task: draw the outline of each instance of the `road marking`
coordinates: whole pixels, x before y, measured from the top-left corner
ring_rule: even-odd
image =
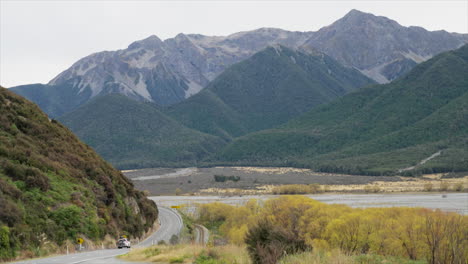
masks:
[[[118,254],[109,256],[94,258],[87,259],[75,262],[69,263],[70,264],[76,264],[85,262],[95,260],[110,258],[112,258],[122,255],[127,254],[125,253],[121,254]]]

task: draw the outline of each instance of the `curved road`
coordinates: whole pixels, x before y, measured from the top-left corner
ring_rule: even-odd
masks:
[[[104,250],[99,250],[73,254],[23,261],[13,263],[18,264],[91,264],[134,264],[134,262],[128,262],[117,259],[116,256],[128,253],[130,249],[108,249]],[[175,211],[171,209],[158,206],[160,223],[161,225],[159,229],[146,239],[134,247],[145,247],[150,246],[162,240],[168,242],[172,235],[179,235],[181,230],[182,230],[183,224],[181,216]]]
[[[168,208],[162,207],[158,207],[159,211],[159,219],[161,227],[154,233],[146,239],[138,244],[137,247],[147,247],[156,244],[160,241],[164,240],[168,244],[170,239],[173,235],[179,235],[182,229],[183,225],[183,221],[180,215],[174,210]]]

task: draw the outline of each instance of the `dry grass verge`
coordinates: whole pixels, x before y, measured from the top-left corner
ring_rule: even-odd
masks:
[[[134,249],[129,253],[118,258],[131,261],[140,261],[156,263],[177,263],[218,264],[251,264],[252,262],[249,258],[247,251],[244,247],[233,245],[219,246],[207,248],[195,245],[179,245],[175,246],[157,246],[141,249]],[[329,251],[323,251],[317,250],[285,256],[277,263],[282,264],[359,264],[363,263],[384,264],[422,264],[426,262],[422,261],[412,261],[407,259],[374,255],[361,255],[353,256],[347,255],[337,249]]]
[[[183,263],[212,264],[222,263],[225,264],[249,264],[250,262],[247,252],[244,247],[230,245],[207,248],[199,245],[192,245],[183,244],[171,246],[160,245],[142,249],[135,249],[125,255],[118,257],[125,260],[158,263]]]

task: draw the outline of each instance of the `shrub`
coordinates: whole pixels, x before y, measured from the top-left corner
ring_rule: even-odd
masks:
[[[200,255],[195,259],[194,263],[199,264],[218,264],[225,263],[225,261],[220,261],[219,259],[219,255],[213,250],[209,250],[208,252],[204,251],[202,251]]]
[[[26,176],[25,183],[28,188],[38,188],[43,192],[47,191],[50,187],[49,178],[40,171],[39,169],[35,168],[28,168],[25,170]]]
[[[214,175],[215,182],[223,182],[230,181],[237,182],[241,179],[240,176],[230,176],[218,175]]]
[[[274,194],[280,194],[280,195],[284,194],[288,195],[289,194],[311,194],[320,192],[320,185],[318,184],[311,184],[307,185],[301,184],[289,184],[287,185],[282,185],[273,187],[272,192]]]
[[[3,166],[4,173],[8,176],[12,178],[12,180],[24,180],[25,171],[23,166],[19,164],[10,162],[6,162]]]
[[[0,260],[7,260],[11,259],[16,256],[15,251],[15,246],[11,240],[10,239],[10,229],[6,226],[1,226],[0,229]]]
[[[364,187],[364,191],[367,193],[376,193],[380,192],[380,187],[376,185],[367,185]]]
[[[287,230],[277,225],[274,225],[268,221],[262,220],[249,230],[246,236],[245,241],[251,259],[254,264],[276,264],[281,257],[285,254],[293,254],[310,249],[303,240]]]
[[[171,245],[175,245],[179,243],[179,237],[176,235],[172,235],[169,241],[169,242]]]
[[[23,213],[18,207],[15,203],[0,196],[0,222],[6,223],[10,226],[12,226],[18,222],[20,222],[23,217]]]
[[[179,256],[181,257],[174,257],[170,259],[169,258],[169,263],[184,263],[185,257],[183,256]]]
[[[460,192],[464,190],[464,186],[462,182],[460,182],[455,184],[454,185],[454,191]]]
[[[447,191],[449,188],[449,184],[446,182],[441,182],[440,185],[440,191]]]
[[[424,184],[424,191],[425,191],[429,192],[433,190],[433,184],[431,183],[428,183]]]
[[[81,220],[82,218],[82,209],[81,209],[75,205],[71,205],[69,206],[60,208],[55,211],[51,213],[51,218],[55,221],[57,225],[64,228],[67,232],[68,237],[73,239],[80,230],[82,226]]]

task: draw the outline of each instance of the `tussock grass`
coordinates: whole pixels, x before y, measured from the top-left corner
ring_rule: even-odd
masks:
[[[134,249],[129,253],[119,257],[122,259],[132,261],[136,261],[160,263],[192,263],[195,261],[200,264],[208,263],[213,264],[219,263],[228,264],[251,264],[247,252],[244,247],[229,245],[208,248],[198,245],[179,244],[181,245],[174,245],[170,246],[166,245],[160,245],[142,249]]]
[[[290,255],[284,257],[280,260],[279,264],[338,264],[336,263],[343,264],[350,264],[354,263],[352,258],[344,254],[338,250],[334,250],[329,252],[320,251],[306,252],[298,254]]]

